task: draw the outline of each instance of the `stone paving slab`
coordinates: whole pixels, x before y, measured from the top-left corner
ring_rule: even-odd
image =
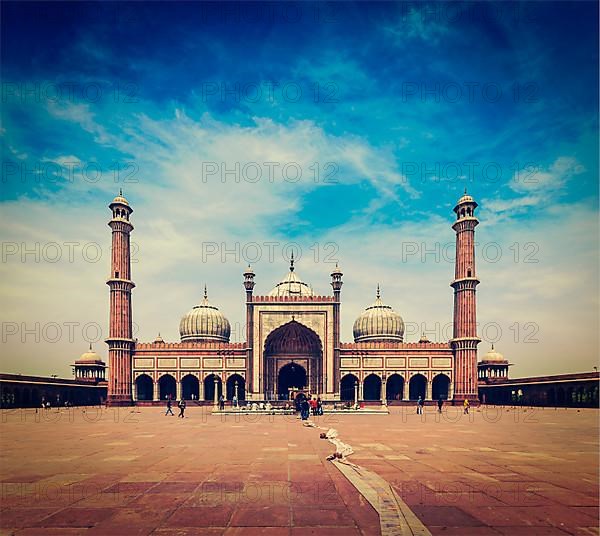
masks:
[[[381,520],[372,505],[326,457],[334,450],[330,443],[319,439],[319,429],[302,426],[296,416],[212,415],[201,408],[189,408],[186,420],[164,416],[161,407],[135,409],[84,410],[76,409],[36,413],[32,410],[3,411],[0,426],[0,535],[104,534],[108,536],[228,534],[349,535],[381,535]],[[349,459],[381,478],[433,535],[598,535],[598,414],[597,410],[511,409],[480,409],[465,417],[453,407],[440,417],[431,407],[420,417],[407,407],[393,407],[387,416],[326,415],[315,420],[320,427],[337,429],[341,439],[357,450]]]

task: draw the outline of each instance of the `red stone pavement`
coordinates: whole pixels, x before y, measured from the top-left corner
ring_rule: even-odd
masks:
[[[0,534],[37,535],[165,535],[236,534],[353,536],[381,534],[377,512],[326,458],[334,446],[319,437],[320,429],[303,427],[295,417],[254,415],[244,416],[212,416],[200,407],[189,408],[186,420],[164,416],[160,408],[132,408],[52,410],[35,414],[35,410],[3,411],[0,429],[0,473],[1,487]],[[414,414],[414,408],[395,407],[390,415],[326,415],[317,419],[318,426],[337,428],[341,439],[356,449],[350,460],[384,477],[434,535],[598,535],[598,411],[592,410],[482,408],[465,417],[459,408],[450,408],[440,417],[429,407],[423,417]]]

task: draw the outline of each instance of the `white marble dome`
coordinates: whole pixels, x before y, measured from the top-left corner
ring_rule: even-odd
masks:
[[[404,323],[402,317],[389,306],[384,304],[380,297],[380,291],[378,285],[376,298],[375,302],[367,308],[356,320],[353,327],[354,342],[383,341],[402,342],[404,333]]]
[[[497,362],[505,363],[507,361],[506,360],[502,354],[498,352],[494,349],[494,345],[492,344],[491,350],[484,355],[481,361],[484,362],[490,363]]]
[[[92,350],[91,343],[89,349],[89,350],[83,353],[75,363],[103,363],[101,356]]]
[[[313,296],[314,292],[310,285],[301,280],[294,270],[294,260],[292,255],[290,266],[290,270],[283,280],[278,283],[268,294],[268,296],[276,297],[287,296]]]
[[[219,309],[208,302],[206,287],[204,297],[199,305],[197,305],[185,315],[182,318],[180,322],[180,336],[182,342],[229,342],[231,330],[230,324],[228,320]]]

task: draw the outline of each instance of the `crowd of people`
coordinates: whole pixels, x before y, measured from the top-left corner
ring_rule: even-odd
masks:
[[[307,420],[311,416],[318,416],[323,415],[323,404],[320,397],[315,398],[309,395],[308,397],[297,397],[295,401],[295,408],[300,414],[302,420]],[[273,409],[272,403],[268,402],[251,403],[250,409],[254,411],[261,410],[269,411]],[[179,410],[178,417],[185,418],[186,401],[182,398],[176,403]],[[423,397],[419,396],[416,407],[416,413],[422,415],[424,411],[424,406],[425,402]],[[167,397],[167,407],[165,415],[175,416],[172,409],[173,403],[171,397]],[[225,398],[222,393],[218,399],[218,407],[221,412],[225,409]],[[437,402],[438,413],[442,413],[444,403],[444,399],[440,397]],[[470,404],[466,398],[463,404],[463,410],[464,414],[469,414]],[[232,400],[232,407],[237,408],[239,404],[237,396],[234,396]],[[43,401],[41,406],[49,408],[50,404]],[[289,403],[282,409],[290,409]]]

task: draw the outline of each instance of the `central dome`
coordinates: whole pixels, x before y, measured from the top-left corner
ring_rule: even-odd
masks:
[[[380,291],[378,285],[376,298],[375,302],[364,311],[356,320],[353,327],[354,338],[355,342],[383,341],[402,342],[404,333],[404,323],[402,317],[389,306],[384,304],[380,298]]]
[[[310,285],[302,281],[294,271],[294,258],[292,253],[290,264],[290,270],[284,279],[278,283],[268,294],[268,296],[273,296],[277,297],[286,296],[311,296],[315,295]]]
[[[180,334],[182,342],[203,342],[207,341],[218,342],[229,342],[231,329],[230,324],[226,317],[220,312],[218,308],[210,304],[207,297],[206,286],[205,288],[203,301],[181,318],[180,325]]]

